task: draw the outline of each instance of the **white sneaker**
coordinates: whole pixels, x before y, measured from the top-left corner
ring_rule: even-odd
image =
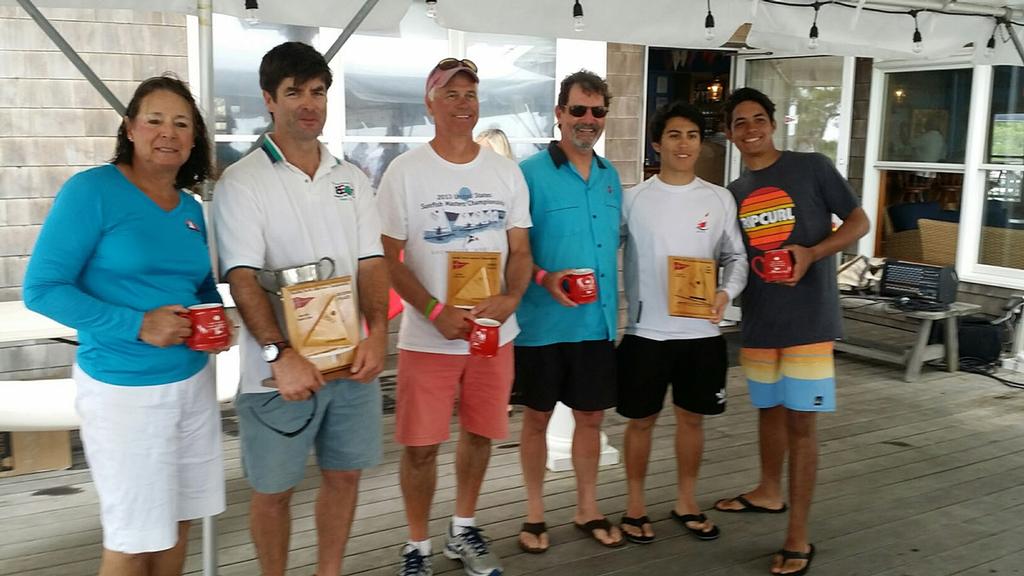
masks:
[[[406,544],[402,551],[403,562],[396,576],[433,576],[430,556],[423,556],[418,548],[410,544]]]
[[[500,561],[497,556],[489,552],[487,541],[481,536],[482,529],[475,527],[462,527],[459,534],[454,534],[455,527],[450,524],[447,533],[447,542],[443,553],[447,558],[461,561],[466,573],[471,576],[502,576],[503,572]]]

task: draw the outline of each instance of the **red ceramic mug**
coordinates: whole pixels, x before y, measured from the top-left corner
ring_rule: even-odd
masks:
[[[598,297],[598,289],[594,272],[591,268],[578,268],[562,277],[562,288],[569,299],[578,304],[584,304],[596,301]]]
[[[486,318],[479,318],[475,320],[468,320],[472,325],[470,330],[469,341],[470,354],[487,358],[496,356],[499,347],[500,337],[500,329],[501,323],[495,320]]]
[[[231,334],[228,324],[229,320],[222,304],[210,303],[208,304],[200,304],[189,307],[187,313],[182,313],[182,316],[188,318],[192,324],[192,333],[185,343],[189,348],[199,351],[207,351],[218,350],[226,347],[230,344]]]
[[[793,257],[791,251],[784,249],[766,250],[763,255],[755,256],[751,261],[751,267],[755,273],[767,282],[773,282],[786,281],[792,278],[793,270]]]

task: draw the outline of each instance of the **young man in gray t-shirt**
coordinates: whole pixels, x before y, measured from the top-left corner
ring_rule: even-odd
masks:
[[[840,335],[841,325],[833,255],[868,232],[868,219],[845,180],[824,155],[778,151],[773,142],[775,106],[765,94],[747,87],[732,93],[725,106],[728,137],[740,152],[747,171],[729,186],[735,198],[748,256],[752,262],[772,249],[790,250],[793,274],[784,281],[770,281],[760,276],[753,265],[742,298],[743,347],[740,355],[753,403],[760,411],[761,481],[754,490],[715,503],[717,511],[783,513],[786,509],[781,488],[782,466],[789,452],[789,499],[791,507],[786,539],[781,549],[772,557],[772,574],[803,574],[809,569],[814,553],[807,527],[817,468],[816,413],[835,410],[833,342]],[[843,220],[843,224],[833,231],[832,214]]]

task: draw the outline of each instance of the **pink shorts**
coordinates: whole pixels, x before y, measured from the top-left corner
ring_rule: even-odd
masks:
[[[449,438],[450,422],[457,390],[459,394],[459,417],[461,427],[471,433],[491,439],[501,439],[508,436],[508,408],[514,372],[513,347],[511,343],[500,347],[494,358],[483,358],[471,355],[456,355],[399,350],[396,407],[396,442],[408,446],[427,446],[439,444]]]

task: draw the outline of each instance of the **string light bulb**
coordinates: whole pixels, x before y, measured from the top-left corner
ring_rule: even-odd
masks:
[[[575,0],[573,8],[573,28],[575,32],[582,32],[585,27],[583,8],[579,0]]]
[[[816,2],[814,5],[814,18],[809,33],[808,48],[815,51],[819,46],[819,31],[817,25],[817,21],[820,5]]]
[[[426,15],[430,18],[436,18],[437,14],[437,0],[425,0],[426,6]]]
[[[911,14],[914,19],[914,25],[915,27],[912,39],[912,51],[916,54],[922,53],[923,47],[923,39],[918,26],[918,21],[917,19],[918,11],[912,11]]]
[[[705,40],[710,42],[715,38],[715,20],[711,10],[710,0],[707,0],[707,13],[704,24],[705,34]]]
[[[244,4],[245,14],[244,21],[251,25],[259,24],[258,9],[258,0],[245,0]]]
[[[986,44],[986,47],[984,53],[985,58],[990,59],[994,57],[996,45],[995,36],[1001,21],[998,17],[995,20],[995,25],[989,38]]]

